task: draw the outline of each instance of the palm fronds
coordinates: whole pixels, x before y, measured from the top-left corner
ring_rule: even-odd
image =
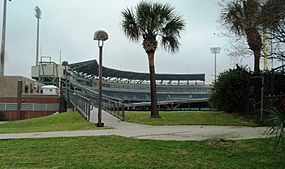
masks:
[[[133,10],[128,8],[122,11],[121,13],[123,17],[122,23],[122,27],[125,34],[128,38],[134,41],[138,41],[139,38],[146,39],[153,39],[156,41],[156,37],[160,38],[160,42],[162,47],[168,51],[173,53],[178,51],[180,45],[179,40],[181,36],[180,35],[181,31],[183,31],[185,27],[185,21],[183,20],[181,15],[177,14],[174,8],[167,4],[155,3],[148,2],[142,1],[135,7],[133,13]]]
[[[283,112],[277,108],[273,107],[267,107],[265,110],[265,112],[269,113],[270,119],[270,126],[267,128],[266,133],[269,136],[274,136],[276,139],[276,146],[281,145],[283,151],[284,149],[284,145],[285,123],[285,116],[284,112]]]

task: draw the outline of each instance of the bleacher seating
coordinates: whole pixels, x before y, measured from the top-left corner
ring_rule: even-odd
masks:
[[[131,92],[107,91],[103,91],[103,94],[107,96],[117,98],[126,101],[150,101],[150,93],[143,93]],[[209,94],[182,94],[184,93],[178,94],[173,94],[169,93],[165,94],[157,93],[157,99],[158,101],[173,100],[180,100],[195,99],[208,98],[209,96]]]

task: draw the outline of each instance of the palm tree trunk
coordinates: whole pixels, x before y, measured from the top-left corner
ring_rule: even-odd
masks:
[[[151,98],[151,118],[160,118],[160,117],[157,107],[157,101],[156,84],[155,72],[154,57],[154,52],[150,52],[146,53],[148,54],[149,65],[150,79]]]
[[[260,72],[260,52],[258,53],[259,52],[254,52],[254,74],[259,74]]]
[[[250,49],[253,51],[254,55],[254,74],[259,74],[260,72],[260,58],[262,47],[262,39],[260,34],[257,29],[253,28],[250,28],[245,30],[247,38],[247,41]]]

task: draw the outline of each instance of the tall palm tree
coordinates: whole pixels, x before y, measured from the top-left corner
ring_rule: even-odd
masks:
[[[150,77],[151,99],[151,117],[156,118],[160,117],[157,107],[156,81],[155,74],[155,70],[154,55],[156,51],[158,44],[158,39],[163,48],[173,53],[177,52],[179,48],[180,42],[179,44],[180,32],[185,28],[185,23],[181,15],[177,14],[174,8],[166,4],[146,2],[142,1],[136,6],[134,10],[129,8],[124,9],[121,13],[123,17],[122,23],[122,27],[125,34],[129,39],[139,43],[139,40],[143,40],[142,44],[145,51],[147,53],[149,66]]]
[[[262,47],[262,36],[260,31],[260,26],[262,25],[260,21],[260,15],[262,12],[261,3],[256,0],[234,0],[230,1],[225,1],[225,5],[223,9],[222,16],[221,18],[225,25],[227,25],[232,32],[240,36],[244,36],[246,37],[249,48],[253,51],[254,55],[254,71],[256,74],[259,73],[260,69],[260,59]]]
[[[227,25],[231,31],[240,36],[245,36],[247,40],[249,48],[253,51],[254,55],[254,72],[257,73],[260,71],[259,64],[261,54],[262,46],[265,44],[262,44],[262,34],[267,33],[268,30],[274,33],[281,33],[277,31],[284,25],[285,14],[284,10],[285,6],[284,0],[262,0],[264,1],[258,0],[232,0],[230,1],[224,1],[225,5],[223,9],[222,16],[221,18],[225,25]]]

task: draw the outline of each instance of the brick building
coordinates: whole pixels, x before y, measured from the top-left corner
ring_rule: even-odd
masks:
[[[36,93],[38,88],[38,87],[37,83],[33,80],[20,76],[0,76],[0,97],[17,97],[17,87],[18,89],[17,83],[18,81],[22,81],[23,83],[23,87],[22,89],[23,93]]]
[[[38,86],[40,86],[36,81],[20,76],[0,76],[0,112],[2,112],[2,120],[19,120],[24,119],[44,116],[52,114],[59,111],[59,97],[56,95],[44,95],[38,92]],[[22,81],[22,85],[21,90],[22,92],[19,96],[18,91],[18,81]]]

